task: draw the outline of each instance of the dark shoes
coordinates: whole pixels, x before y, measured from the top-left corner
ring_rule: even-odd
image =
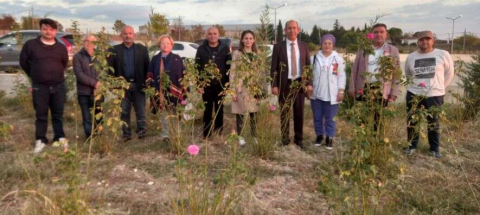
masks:
[[[433,151],[429,151],[429,155],[435,158],[441,158],[444,156],[437,150],[431,150]],[[412,155],[415,151],[417,149],[410,147],[408,147],[404,149],[405,154],[408,156]]]
[[[326,145],[326,149],[331,150],[333,147],[333,138],[327,136],[326,139],[325,143]]]
[[[316,142],[315,140],[314,145],[318,147],[319,145],[320,147],[323,142],[324,137],[325,136],[321,135],[316,137]]]
[[[438,151],[431,151],[429,152],[430,156],[432,156],[436,158],[442,158],[443,157],[441,153]]]
[[[404,149],[405,154],[409,156],[413,154],[415,152],[415,148],[408,147]]]

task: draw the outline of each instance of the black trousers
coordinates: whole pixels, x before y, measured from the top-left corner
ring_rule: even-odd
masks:
[[[130,118],[131,108],[133,104],[135,111],[137,125],[137,129],[136,132],[139,136],[145,134],[146,130],[146,115],[145,104],[146,102],[144,93],[138,91],[135,83],[130,83],[130,87],[125,93],[125,97],[122,99],[121,104],[122,111],[121,116],[121,120],[127,124],[122,126],[123,134],[124,137],[131,137]]]
[[[381,108],[384,108],[388,106],[388,100],[385,100],[381,91],[381,88],[372,86],[369,91],[376,91],[377,93],[372,92],[372,94],[368,91],[366,86],[364,87],[365,91],[364,95],[362,95],[356,98],[356,101],[365,102],[366,102],[370,99],[366,97],[373,94],[374,98],[372,102],[375,107],[369,107],[369,109],[374,109],[374,131],[377,131],[381,130],[382,126],[380,120],[380,114]]]
[[[52,124],[54,134],[53,142],[57,141],[61,138],[66,137],[63,128],[63,118],[64,108],[66,100],[66,87],[64,83],[57,85],[45,85],[36,83],[32,83],[32,98],[35,111],[36,120],[35,123],[35,136],[36,140],[40,140],[44,143],[48,143],[48,140],[46,136],[48,125],[48,114],[50,110],[51,114]]]
[[[294,128],[294,143],[298,145],[302,145],[303,139],[304,110],[305,94],[303,89],[299,89],[293,90],[290,89],[291,80],[288,80],[287,83],[286,92],[280,92],[279,102],[281,111],[281,123],[282,143],[285,145],[290,142],[289,134],[290,118],[293,114]]]
[[[428,141],[430,146],[430,151],[434,151],[438,152],[440,144],[440,132],[439,134],[440,126],[439,121],[437,116],[437,112],[429,109],[435,107],[439,107],[443,105],[444,101],[444,96],[429,97],[425,97],[417,96],[412,93],[407,91],[406,101],[407,103],[407,127],[408,139],[411,144],[410,148],[416,148],[418,144],[419,140],[419,132],[416,128],[418,123],[412,118],[415,113],[417,113],[417,109],[421,108],[422,106],[426,109],[428,113],[427,118]]]
[[[221,134],[223,127],[223,116],[224,114],[222,101],[221,97],[216,98],[218,99],[214,99],[204,100],[205,104],[205,109],[203,117],[203,136],[204,138],[211,137],[214,131],[216,132],[220,132]],[[213,117],[215,117],[214,121]],[[213,126],[213,131],[212,129]]]
[[[240,114],[236,114],[236,125],[238,134],[241,135],[243,134],[243,130],[244,122],[245,115]],[[250,119],[250,121],[251,133],[253,137],[256,137],[256,113],[252,112],[254,113],[249,113]]]

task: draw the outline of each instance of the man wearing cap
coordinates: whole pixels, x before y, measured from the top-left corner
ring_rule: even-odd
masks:
[[[359,50],[356,55],[352,68],[349,84],[349,88],[348,90],[349,96],[357,99],[357,101],[364,101],[367,99],[364,95],[368,94],[368,90],[376,90],[381,91],[375,99],[375,103],[379,104],[382,107],[386,107],[389,102],[393,102],[396,100],[398,93],[398,84],[396,80],[396,74],[392,75],[392,81],[377,79],[374,75],[379,73],[379,66],[378,61],[381,57],[388,56],[393,56],[395,67],[400,68],[399,57],[399,52],[396,47],[387,43],[386,40],[388,36],[387,26],[382,23],[377,23],[372,28],[374,53],[366,56],[365,57],[364,50]],[[375,122],[374,126],[374,130],[377,131],[379,126],[380,116],[378,107],[374,115]],[[367,83],[371,86],[367,89]]]
[[[446,51],[434,48],[434,37],[432,31],[422,31],[417,34],[418,41],[417,42],[418,50],[408,55],[405,64],[405,74],[411,81],[407,88],[406,103],[407,101],[407,124],[408,140],[412,144],[405,151],[407,155],[411,155],[417,147],[419,139],[419,134],[417,126],[417,121],[412,118],[421,107],[425,108],[429,114],[427,115],[428,129],[428,140],[430,147],[429,151],[431,155],[437,158],[441,158],[442,156],[439,150],[440,140],[439,128],[440,128],[437,115],[437,111],[431,110],[441,106],[444,101],[445,90],[452,80],[454,76],[454,63],[449,53]]]

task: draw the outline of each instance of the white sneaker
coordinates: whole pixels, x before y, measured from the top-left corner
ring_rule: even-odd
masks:
[[[35,146],[33,153],[36,154],[40,153],[45,147],[47,145],[40,140],[37,140]]]
[[[241,136],[239,139],[239,145],[243,146],[244,144],[245,146],[246,142]]]

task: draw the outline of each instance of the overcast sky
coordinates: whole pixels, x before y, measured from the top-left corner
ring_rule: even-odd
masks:
[[[460,15],[464,15],[455,22],[455,35],[457,36],[465,30],[480,35],[480,0],[348,0],[289,0],[285,1],[269,0],[62,0],[0,0],[0,14],[9,13],[18,18],[29,13],[32,6],[36,15],[42,16],[46,14],[59,21],[66,27],[71,26],[71,20],[79,21],[82,29],[97,31],[104,25],[110,33],[115,19],[121,19],[127,24],[136,27],[147,23],[150,6],[170,19],[181,17],[185,24],[200,24],[204,25],[217,24],[252,24],[259,23],[259,16],[266,3],[273,8],[287,2],[288,5],[277,10],[277,23],[279,19],[284,23],[291,18],[300,22],[302,28],[306,31],[311,31],[314,24],[325,29],[331,29],[336,18],[347,29],[353,26],[361,28],[378,14],[390,14],[379,21],[385,23],[390,27],[399,27],[405,32],[413,32],[421,30],[432,30],[439,38],[446,39],[452,30],[452,21],[445,18],[448,17],[454,18]],[[272,9],[271,14],[271,22],[274,22],[274,13]]]

